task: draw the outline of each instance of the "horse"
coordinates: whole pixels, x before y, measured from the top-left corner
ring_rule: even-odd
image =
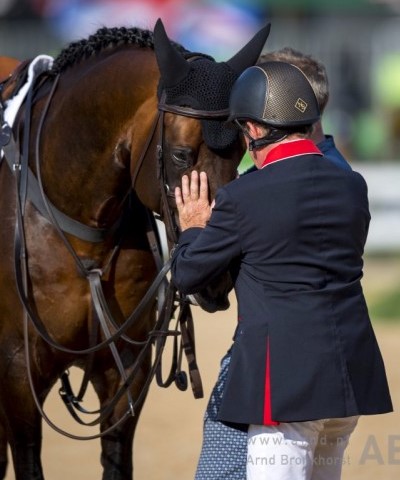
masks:
[[[1,99],[3,156],[0,166],[0,363],[0,478],[4,478],[7,466],[7,443],[11,449],[16,480],[44,479],[40,455],[43,418],[49,422],[42,408],[46,397],[57,381],[65,377],[69,367],[76,366],[84,371],[84,384],[91,383],[99,399],[98,421],[100,433],[87,438],[100,438],[103,480],[133,479],[132,451],[135,429],[154,369],[152,347],[161,334],[158,328],[157,289],[165,280],[166,270],[154,248],[154,213],[165,223],[169,247],[173,247],[179,229],[173,192],[183,175],[195,169],[207,171],[212,197],[219,186],[234,179],[245,147],[238,130],[226,122],[229,92],[235,80],[245,68],[256,63],[268,36],[269,26],[263,28],[227,62],[216,62],[211,56],[189,51],[169,39],[162,22],[158,20],[153,31],[132,27],[102,28],[87,38],[67,45],[55,59],[20,70],[2,85]],[[33,81],[11,128],[6,121],[8,108],[20,92],[22,83],[33,71]],[[216,284],[198,303],[210,311],[226,307]],[[63,383],[63,399],[72,411],[68,383]],[[226,279],[221,279],[221,292],[227,293]],[[83,396],[79,394],[72,399],[75,408]]]

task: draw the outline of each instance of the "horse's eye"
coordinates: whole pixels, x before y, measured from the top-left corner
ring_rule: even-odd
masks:
[[[173,162],[176,168],[180,170],[189,168],[193,166],[193,152],[189,149],[185,149],[181,148],[179,149],[174,149],[171,153]]]

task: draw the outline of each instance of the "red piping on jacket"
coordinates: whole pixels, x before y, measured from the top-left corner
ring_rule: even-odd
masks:
[[[274,421],[271,417],[272,413],[271,399],[270,364],[270,358],[269,337],[267,341],[266,364],[265,382],[264,397],[264,406],[263,425],[279,425],[279,422]]]

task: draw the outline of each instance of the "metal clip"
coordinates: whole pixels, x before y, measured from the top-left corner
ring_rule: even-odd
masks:
[[[4,122],[1,124],[0,133],[0,146],[3,147],[9,144],[12,135],[12,131],[8,123]]]
[[[104,272],[103,271],[101,268],[94,268],[88,271],[88,276],[91,275],[96,275],[100,277],[100,278],[102,277]]]
[[[179,245],[177,242],[176,244],[174,244],[170,251],[170,258],[172,258],[176,250]]]

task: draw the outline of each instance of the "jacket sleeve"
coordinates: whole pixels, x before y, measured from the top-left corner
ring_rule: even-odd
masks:
[[[174,251],[172,259],[172,280],[176,287],[184,294],[191,294],[199,292],[212,280],[227,270],[232,259],[240,255],[240,242],[237,213],[235,207],[225,189],[221,189],[217,191],[216,200],[209,222],[205,228],[189,228],[180,235],[179,242]]]

